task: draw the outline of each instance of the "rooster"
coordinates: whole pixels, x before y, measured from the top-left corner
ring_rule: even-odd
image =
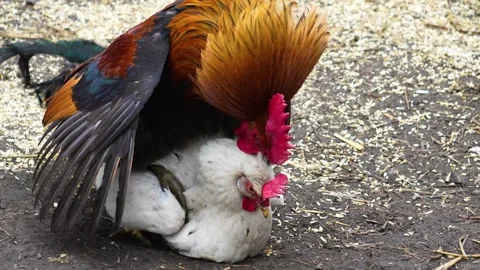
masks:
[[[281,153],[282,160],[267,160],[265,152],[261,152],[254,140],[253,133],[244,128],[246,123],[236,130],[238,143],[233,139],[216,136],[200,139],[183,148],[176,150],[150,165],[149,170],[132,172],[131,179],[126,194],[126,202],[120,226],[130,229],[146,231],[162,235],[168,244],[186,256],[211,260],[218,262],[238,262],[249,256],[255,256],[263,250],[271,232],[272,218],[270,207],[271,201],[283,193],[288,180],[286,176],[280,173],[275,176],[272,168],[268,163],[280,163],[283,159],[283,154],[292,147],[289,142],[291,138],[288,134],[289,127],[284,124],[289,115],[283,112],[286,106],[281,95],[277,94],[270,100],[267,134],[275,141],[267,151]],[[118,182],[114,181],[107,195],[106,204],[107,214],[114,219],[116,206],[116,197],[118,190]],[[236,144],[246,146],[250,150],[248,154],[240,150]],[[100,172],[95,185],[97,189],[101,187],[102,179]],[[170,188],[166,182],[176,182],[177,188]]]
[[[41,201],[40,218],[43,219],[55,200],[57,191],[61,190],[61,195],[52,217],[52,230],[65,224],[69,229],[75,224],[84,209],[97,174],[104,167],[103,181],[95,194],[91,232],[96,232],[112,181],[118,182],[119,190],[116,199],[115,219],[119,227],[125,205],[125,198],[132,169],[143,169],[152,162],[202,136],[211,136],[220,132],[226,137],[233,138],[235,129],[244,121],[247,132],[256,132],[253,140],[269,160],[281,160],[281,157],[271,157],[277,153],[267,151],[273,142],[266,133],[268,114],[268,101],[277,93],[282,94],[288,106],[326,48],[329,35],[325,16],[318,13],[316,9],[298,13],[295,3],[288,0],[177,0],[117,38],[100,54],[83,63],[73,71],[62,87],[48,100],[42,124],[49,125],[42,139],[34,173],[35,206]],[[246,152],[253,150],[244,145]]]
[[[71,67],[69,67],[51,80],[36,84],[31,83],[29,60],[36,54],[46,54],[60,56],[73,63],[81,63],[98,54],[105,49],[105,48],[92,41],[82,40],[60,41],[55,43],[44,39],[40,39],[32,42],[20,42],[9,44],[2,48],[0,48],[0,64],[14,56],[19,55],[18,63],[24,82],[28,86],[33,86],[39,102],[42,104],[44,99],[48,99],[55,91],[61,87],[71,71]]]

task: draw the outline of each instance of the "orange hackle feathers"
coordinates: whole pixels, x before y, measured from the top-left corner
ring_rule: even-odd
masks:
[[[220,16],[213,23],[219,32],[208,34],[205,48],[201,53],[201,62],[196,72],[195,90],[200,97],[228,115],[241,119],[253,121],[258,120],[258,116],[265,118],[270,98],[275,94],[280,93],[285,96],[285,100],[290,101],[298,91],[326,48],[329,35],[326,23],[326,16],[318,14],[315,8],[295,16],[296,5],[293,1],[281,0],[263,1],[249,0],[222,1],[216,4],[224,9]]]
[[[72,88],[79,82],[82,77],[80,76],[73,76],[60,88],[54,96],[47,100],[48,105],[42,122],[44,126],[58,120],[63,119],[72,115],[76,113],[77,109],[75,104],[72,98]]]
[[[170,36],[170,46],[169,63],[172,69],[173,80],[191,80],[195,78],[196,70],[200,65],[201,50],[205,50],[207,35],[211,33],[215,33],[219,30],[215,22],[222,12],[221,1],[186,0],[178,5],[179,8],[185,8],[182,12],[175,16],[167,26],[171,29]]]
[[[194,91],[201,98],[226,114],[241,120],[255,121],[262,126],[267,118],[268,101],[276,93],[283,94],[287,102],[292,99],[316,64],[327,45],[329,34],[326,23],[326,16],[318,14],[315,8],[296,16],[297,6],[295,2],[288,0],[186,0],[178,6],[185,9],[169,22],[171,44],[169,60],[174,80],[191,80],[194,85]]]

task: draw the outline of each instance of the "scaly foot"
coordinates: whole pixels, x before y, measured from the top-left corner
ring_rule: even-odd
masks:
[[[176,197],[181,206],[185,211],[186,214],[185,219],[187,222],[188,218],[188,211],[187,206],[186,199],[183,193],[185,190],[183,186],[176,177],[176,176],[169,171],[161,165],[153,164],[149,166],[148,165],[148,169],[157,176],[159,182],[162,189],[168,188],[172,194]]]

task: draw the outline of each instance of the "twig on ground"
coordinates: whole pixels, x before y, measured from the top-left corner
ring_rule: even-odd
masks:
[[[1,228],[0,227],[0,231],[4,233],[9,237],[12,239],[16,238],[14,237],[9,233],[5,230]]]
[[[314,266],[310,264],[299,260],[288,258],[287,259],[287,260],[301,264],[307,266],[311,268],[315,268]]]
[[[369,176],[378,179],[376,180],[380,180],[384,182],[387,182],[387,180],[381,177],[362,169],[351,162],[350,161],[350,165],[354,168],[360,172]]]
[[[364,150],[364,145],[361,144],[351,140],[339,134],[335,133],[334,132],[333,136],[346,143],[356,149],[356,150],[360,151]]]
[[[456,253],[448,252],[441,250],[436,250],[435,253],[444,255],[448,256],[457,257],[463,257],[463,255],[461,254]]]
[[[4,159],[21,158],[29,159],[31,158],[35,158],[38,156],[35,154],[27,154],[25,155],[2,155],[1,154],[0,159]]]
[[[424,25],[428,27],[442,30],[446,31],[451,30],[448,27],[444,26],[431,23],[424,23]]]
[[[6,31],[0,31],[0,37],[4,38],[8,38],[15,39],[13,38],[24,39],[37,39],[42,38],[42,36],[37,34],[29,33],[21,33]]]
[[[446,263],[445,263],[434,269],[435,270],[447,270],[451,267],[453,266],[463,258],[461,257],[457,257],[451,260]]]
[[[442,264],[434,270],[447,270],[451,267],[453,266],[462,259],[467,260],[470,258],[480,258],[480,254],[468,254],[465,252],[464,245],[467,239],[468,239],[468,235],[464,235],[460,237],[458,241],[461,254],[449,252],[444,251],[440,249],[435,251],[435,253],[440,254],[451,257],[455,257],[454,258],[446,263]],[[477,243],[477,240],[471,240],[473,241]]]
[[[252,265],[248,265],[236,264],[232,264],[231,267],[234,268],[244,268],[244,267],[248,268],[252,267]]]
[[[463,164],[452,156],[444,153],[443,153],[440,155],[448,158],[459,165],[463,165]]]
[[[432,136],[431,137],[432,141],[438,144],[439,145],[443,146],[443,143],[440,141],[436,139]]]
[[[411,256],[417,259],[422,260],[420,257],[410,251],[409,251],[408,247],[405,246],[401,248],[396,248],[400,250],[401,250],[406,253],[406,254]]]
[[[476,221],[480,221],[480,216],[478,215],[460,215],[458,216],[466,220]]]
[[[468,239],[468,235],[463,235],[463,236],[459,238],[459,246],[461,251],[464,258],[467,258],[467,256],[464,249],[464,245],[467,239]]]
[[[404,98],[406,106],[406,109],[409,110],[410,110],[410,106],[409,102],[410,103],[407,90],[405,87],[404,92]]]
[[[475,239],[471,239],[472,242],[476,242],[475,243],[480,245],[480,241]]]

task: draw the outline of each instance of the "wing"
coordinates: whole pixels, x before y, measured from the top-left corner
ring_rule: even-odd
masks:
[[[37,158],[34,179],[35,205],[41,200],[40,218],[43,219],[51,207],[57,191],[62,189],[62,195],[52,218],[52,230],[66,222],[69,229],[75,224],[83,210],[96,176],[101,167],[105,165],[103,180],[95,199],[93,224],[90,231],[95,232],[102,214],[109,188],[118,171],[119,189],[117,199],[115,219],[118,223],[122,218],[126,192],[131,172],[135,136],[140,112],[160,80],[169,50],[169,31],[167,25],[171,19],[179,11],[170,5],[119,37],[103,52],[76,70],[60,89],[49,99],[43,121],[44,125],[50,125],[42,138],[43,143]],[[52,170],[46,170],[51,164]],[[49,137],[44,141],[48,133]]]
[[[121,227],[131,229],[142,230],[161,235],[170,235],[178,232],[185,222],[186,214],[186,210],[177,199],[177,196],[170,189],[162,187],[161,180],[154,173],[147,171],[133,171],[131,178],[131,184],[128,188],[126,197],[125,212],[121,221]],[[108,215],[114,218],[115,213],[116,195],[116,190],[118,190],[118,183],[112,183],[112,187],[109,193],[105,209]]]

